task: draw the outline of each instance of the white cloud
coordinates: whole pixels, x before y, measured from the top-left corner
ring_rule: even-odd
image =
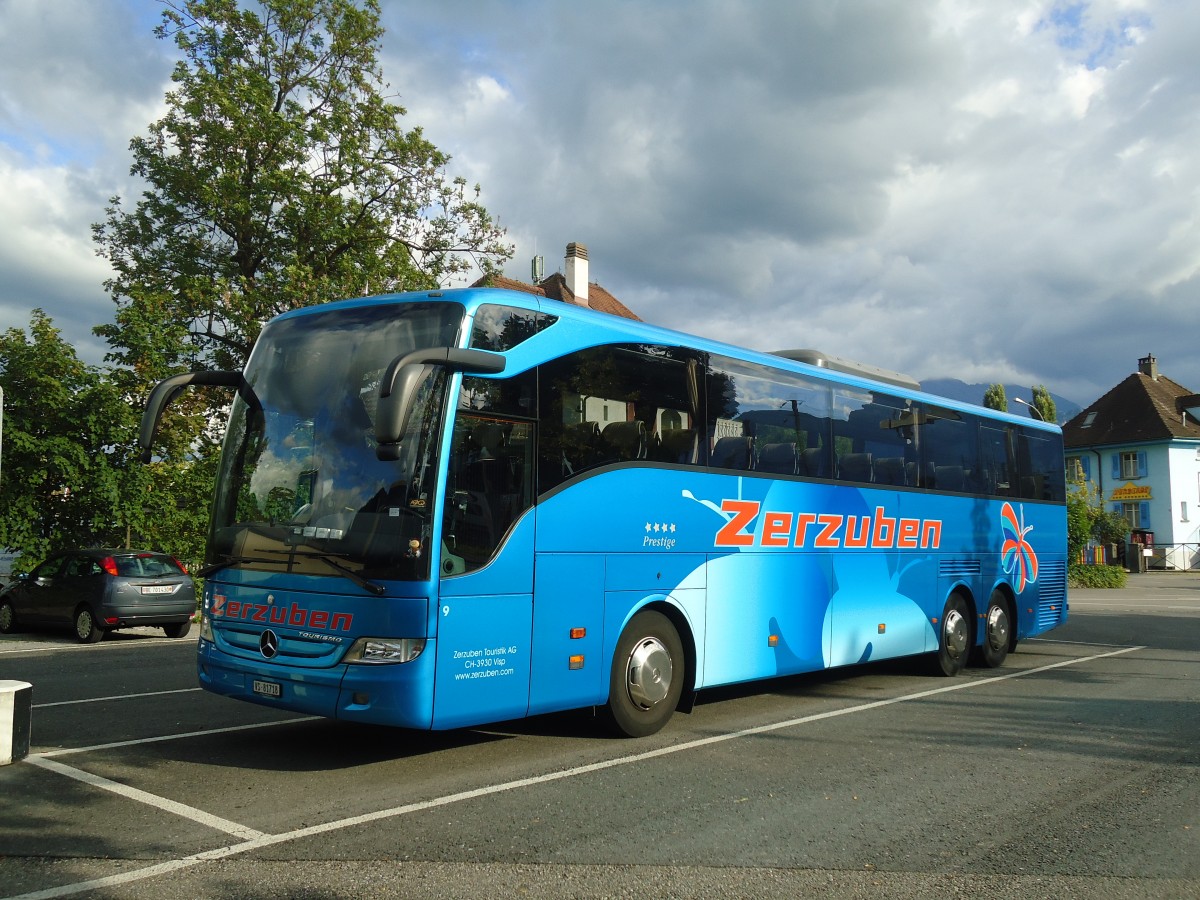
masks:
[[[482,186],[484,202],[518,246],[509,274],[526,280],[535,252],[555,270],[568,240],[588,244],[593,277],[652,322],[760,347],[811,346],[917,375],[1040,384],[1086,403],[1128,374],[1149,350],[1169,376],[1200,391],[1198,251],[1200,70],[1194,62],[1200,22],[1187,5],[1165,0],[994,3],[987,0],[872,0],[851,4],[737,4],[715,0],[551,2],[427,4],[410,0],[385,4],[382,68],[414,126],[453,157],[451,170]],[[24,308],[42,305],[54,315],[110,316],[88,230],[110,193],[122,189],[129,139],[158,115],[171,49],[152,39],[144,5],[0,0],[0,152],[17,191],[3,201],[5,239],[23,252],[0,253],[0,328]],[[94,306],[71,305],[90,285]]]

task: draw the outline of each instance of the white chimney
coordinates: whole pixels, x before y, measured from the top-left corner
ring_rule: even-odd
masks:
[[[566,286],[573,294],[577,303],[582,306],[589,306],[588,297],[588,256],[586,246],[572,241],[566,246],[565,269]]]

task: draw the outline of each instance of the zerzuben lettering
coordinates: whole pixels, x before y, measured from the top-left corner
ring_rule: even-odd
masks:
[[[310,610],[300,607],[294,602],[289,607],[228,600],[223,595],[216,595],[211,615],[229,620],[241,620],[302,628],[325,629],[336,631],[350,631],[354,614],[330,612],[326,610]]]
[[[731,518],[717,532],[713,543],[720,548],[761,546],[827,549],[854,548],[885,549],[937,549],[941,546],[942,521],[937,519],[900,518],[887,516],[884,506],[875,507],[874,514],[864,516],[782,511],[762,511],[759,501],[724,499],[721,504],[721,511],[731,514]]]

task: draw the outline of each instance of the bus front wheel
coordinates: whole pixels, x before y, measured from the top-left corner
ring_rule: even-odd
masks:
[[[961,594],[953,593],[946,601],[938,627],[939,645],[937,650],[933,655],[933,673],[950,677],[957,675],[964,667],[972,649],[974,629],[968,604]]]
[[[680,700],[685,673],[683,646],[676,630],[667,617],[652,610],[643,610],[632,618],[617,644],[612,666],[607,716],[616,732],[628,737],[643,737],[659,731],[671,717]]]

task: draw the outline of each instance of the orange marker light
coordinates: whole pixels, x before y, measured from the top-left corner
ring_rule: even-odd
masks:
[[[570,628],[570,639],[583,639],[586,635],[586,628],[580,627]]]
[[[570,657],[569,658],[569,670],[581,670],[584,666],[584,655],[575,655]]]

